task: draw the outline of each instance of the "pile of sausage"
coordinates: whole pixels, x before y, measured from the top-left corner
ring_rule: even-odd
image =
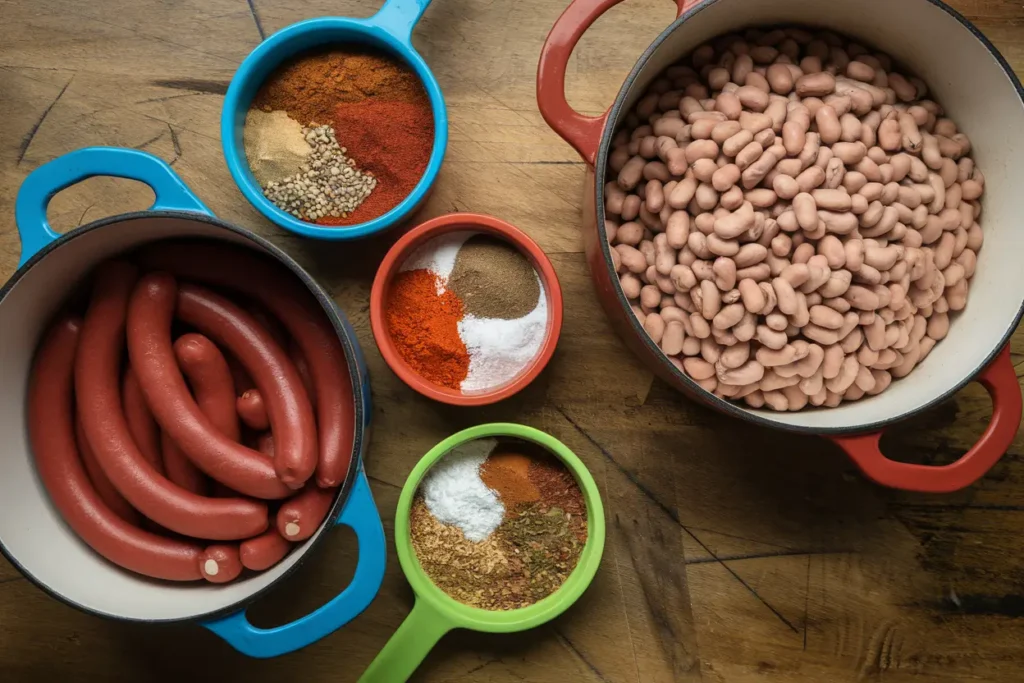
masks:
[[[64,521],[96,552],[119,566],[150,577],[178,581],[200,580],[221,583],[233,580],[245,569],[263,571],[280,561],[296,542],[307,540],[321,525],[349,471],[353,445],[353,399],[349,369],[336,332],[317,301],[291,272],[252,251],[216,242],[161,242],[99,266],[93,274],[91,293],[84,315],[73,310],[60,314],[44,335],[33,362],[28,395],[29,436],[40,478]]]
[[[894,71],[890,58],[832,33],[790,28],[727,35],[701,46],[654,81],[614,137],[605,189],[606,231],[623,292],[649,336],[678,368],[715,395],[777,410],[799,410],[809,405],[830,407],[884,391],[893,379],[907,375],[948,332],[950,313],[964,308],[983,235],[977,221],[985,178],[970,159],[971,142],[928,96],[925,83]]]

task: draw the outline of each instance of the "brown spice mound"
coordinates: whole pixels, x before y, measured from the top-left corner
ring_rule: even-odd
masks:
[[[410,535],[414,551],[421,567],[434,584],[449,595],[463,603],[492,609],[500,609],[492,592],[497,583],[509,576],[510,564],[495,535],[477,544],[467,540],[460,528],[440,523],[428,509],[421,494],[417,494],[410,512]]]
[[[337,105],[341,102],[358,102],[371,97],[386,100],[412,101],[423,96],[423,86],[415,72],[409,65],[386,53],[366,47],[348,46],[344,48],[332,48],[328,51],[304,53],[285,63],[274,72],[261,87],[252,104],[264,111],[283,110],[304,125],[332,123]]]
[[[549,508],[539,503],[518,504],[515,517],[507,521],[489,538],[479,543],[468,541],[457,527],[440,523],[429,511],[422,496],[418,494],[410,510],[410,536],[418,562],[430,580],[445,593],[462,603],[487,610],[509,610],[530,606],[559,589],[578,564],[586,539],[586,527],[582,537],[573,529],[572,518],[557,508]]]
[[[512,442],[499,442],[489,456],[488,461],[505,468],[525,478],[529,476],[529,468],[533,461],[531,456],[523,452],[528,445],[521,441],[517,440]]]
[[[463,300],[467,314],[482,318],[518,319],[528,314],[537,306],[540,294],[540,286],[537,273],[527,258],[516,248],[504,240],[487,235],[476,235],[465,242],[457,255],[454,267],[448,281],[448,288]]]
[[[481,479],[487,487],[498,493],[503,504],[506,508],[506,519],[508,518],[511,508],[520,503],[537,501],[540,495],[536,487],[526,476],[502,464],[500,457],[491,456],[480,468]]]

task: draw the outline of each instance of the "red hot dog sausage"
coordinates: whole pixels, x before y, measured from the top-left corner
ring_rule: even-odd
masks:
[[[72,390],[76,348],[81,330],[81,320],[74,318],[61,318],[47,333],[37,353],[29,383],[28,404],[29,435],[39,475],[55,507],[74,532],[95,551],[118,566],[151,577],[175,581],[201,580],[200,560],[204,550],[197,544],[164,538],[131,525],[107,507],[90,481],[79,459],[72,424]],[[113,385],[116,394],[117,380],[114,374]]]
[[[129,366],[125,373],[122,384],[122,398],[123,408],[129,431],[143,457],[160,473],[164,475],[164,470],[161,453],[159,428],[150,411],[133,372]]]
[[[202,411],[218,430],[230,439],[237,440],[240,434],[237,418],[234,413],[234,384],[227,361],[213,343],[201,335],[189,333],[178,338],[173,346],[176,359],[181,370],[190,383],[195,400]],[[207,478],[170,438],[167,434],[162,433],[164,460],[168,478],[175,483],[195,493],[205,495],[209,488]]]
[[[178,338],[173,345],[173,351],[179,367],[191,386],[195,401],[201,411],[219,432],[232,441],[239,442],[241,433],[236,411],[234,382],[227,362],[224,356],[214,343],[201,334],[189,333]]]
[[[218,544],[209,546],[204,550],[200,559],[200,566],[203,578],[212,583],[226,583],[238,577],[243,568],[240,558],[239,545]]]
[[[289,344],[288,349],[289,356],[294,364],[301,378],[312,406],[316,411],[316,395],[309,369],[301,350],[292,339]]]
[[[262,571],[278,563],[290,550],[291,544],[283,538],[272,523],[270,528],[262,534],[242,542],[238,548],[238,556],[242,567],[257,571]],[[258,447],[261,452],[273,459],[273,442],[269,432],[260,436]]]
[[[324,520],[337,493],[337,489],[323,489],[310,482],[299,494],[283,503],[279,509],[276,518],[276,528],[285,539],[295,542],[306,540],[312,535]]]
[[[268,457],[273,458],[275,453],[273,437],[271,432],[267,432],[260,435],[257,439],[257,450]]]
[[[237,357],[253,379],[263,400],[275,438],[275,455],[273,462],[278,478],[290,487],[296,489],[312,476],[317,466],[317,433],[313,413],[297,372],[284,350],[241,308],[219,295],[196,285],[184,283],[178,288],[177,313],[179,319],[211,337]]]
[[[127,303],[138,276],[136,267],[123,262],[111,261],[97,269],[91,300],[82,329],[75,364],[75,389],[84,432],[108,478],[127,500],[144,515],[163,527],[188,536],[217,540],[232,540],[248,538],[263,532],[269,526],[266,504],[240,498],[216,499],[198,496],[172,483],[158,473],[142,456],[131,437],[121,407],[118,374],[124,341]],[[136,374],[145,389],[138,365],[134,365]]]
[[[237,359],[232,356],[228,355],[226,360],[230,369],[236,393],[239,393],[255,387],[255,385]]]
[[[195,466],[172,440],[167,433],[163,432],[161,436],[164,469],[167,477],[172,482],[190,492],[201,495],[208,495],[209,486],[205,475]]]
[[[250,428],[257,431],[267,430],[270,426],[268,414],[261,395],[257,389],[251,389],[242,393],[236,400],[236,407],[239,418]]]
[[[243,541],[239,547],[239,555],[242,566],[251,570],[260,571],[267,569],[276,564],[287,555],[293,545],[281,536],[276,527],[272,527],[259,536]]]
[[[249,302],[243,307],[256,321],[262,328],[268,332],[277,344],[283,348],[287,348],[288,336],[281,323],[268,313],[266,309],[260,304],[253,302]]]
[[[103,503],[113,512],[122,519],[130,524],[137,526],[141,525],[142,519],[138,512],[124,498],[110,482],[96,458],[82,429],[81,422],[76,415],[75,425],[76,442],[81,459],[89,479]]]
[[[204,336],[191,332],[178,338],[172,347],[179,367],[191,385],[195,400],[200,409],[217,429],[229,439],[236,441],[240,438],[240,430],[234,408],[234,380],[227,360],[216,346]],[[164,433],[164,457],[170,479],[184,488],[203,494],[208,488],[205,476]]]
[[[273,464],[254,451],[236,443],[237,433],[227,436],[208,418],[190,394],[178,365],[178,360],[171,342],[171,326],[177,292],[175,280],[167,274],[153,273],[143,277],[132,293],[128,308],[128,350],[136,376],[157,421],[161,427],[191,460],[210,477],[243,494],[266,499],[284,498],[291,491],[278,479]],[[236,426],[233,395],[229,403]]]
[[[261,302],[286,328],[298,345],[309,367],[315,394],[320,451],[316,477],[320,487],[339,486],[346,477],[352,457],[354,428],[353,387],[345,355],[334,328],[313,296],[290,272],[254,252],[234,246],[203,242],[159,243],[141,250],[139,258],[150,267],[167,270],[185,278],[245,293]]]

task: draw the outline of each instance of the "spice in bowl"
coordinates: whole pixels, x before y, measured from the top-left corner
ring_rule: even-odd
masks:
[[[506,241],[483,233],[459,230],[431,239],[412,253],[393,280],[385,302],[385,318],[388,332],[400,357],[419,375],[432,383],[470,395],[489,392],[512,381],[524,371],[538,355],[546,337],[548,325],[547,295],[536,269],[522,252]]]
[[[297,218],[322,225],[351,225],[365,222],[386,214],[412,192],[426,170],[433,148],[434,124],[430,100],[417,74],[409,65],[392,55],[359,45],[303,54],[276,70],[258,91],[247,114],[243,137],[248,164],[267,199]]]
[[[468,442],[449,451],[427,474],[413,502],[410,518],[411,541],[421,567],[434,584],[458,602],[488,610],[508,610],[526,607],[554,593],[575,569],[588,536],[587,511],[581,488],[565,464],[545,450],[527,441],[486,438]]]

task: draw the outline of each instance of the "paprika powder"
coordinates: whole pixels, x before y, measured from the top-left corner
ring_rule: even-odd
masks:
[[[347,217],[324,217],[316,222],[322,225],[348,225],[366,222],[385,214],[404,200],[412,191],[425,173],[433,149],[434,127],[429,99],[424,91],[410,101],[390,101],[373,98],[356,103],[344,103],[336,106],[333,124],[339,137],[344,140],[348,155],[357,160],[360,168],[376,177],[379,183],[374,192]]]
[[[462,301],[454,294],[446,290],[440,295],[437,275],[425,269],[417,269],[398,273],[391,285],[386,306],[388,331],[399,355],[418,375],[438,385],[457,390],[468,373],[470,358],[459,333],[458,324],[464,313]]]

